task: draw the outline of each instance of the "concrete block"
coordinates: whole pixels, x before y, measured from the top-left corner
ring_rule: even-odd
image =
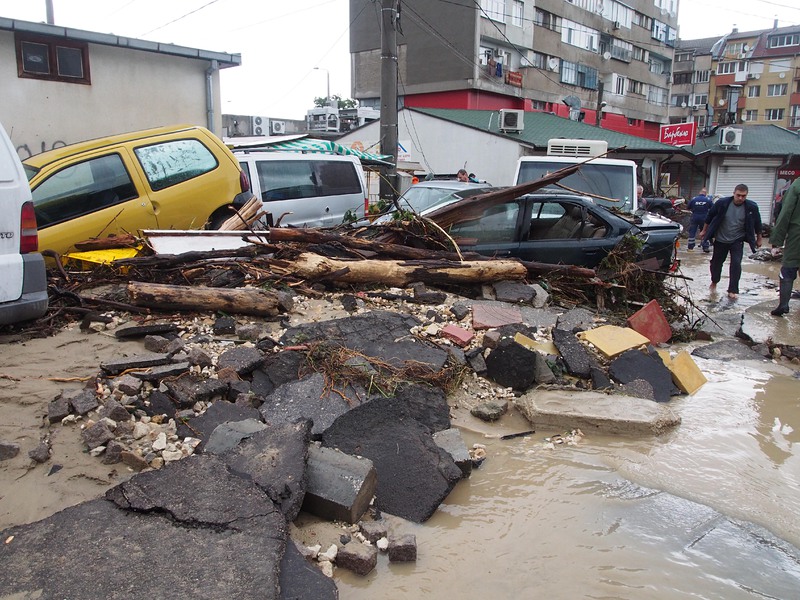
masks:
[[[319,447],[311,444],[309,451],[307,474],[308,481],[303,506],[304,511],[329,520],[337,520],[354,523],[366,512],[377,487],[377,473],[370,459],[352,456],[331,448]]]
[[[388,530],[386,522],[383,520],[378,521],[363,521],[359,522],[360,530],[364,537],[373,544],[376,544],[378,540],[387,536]]]
[[[455,428],[445,430],[434,433],[433,439],[437,446],[438,446],[450,454],[456,464],[461,470],[464,477],[469,477],[472,469],[472,461],[465,443],[459,429]]]
[[[688,352],[684,350],[678,353],[674,358],[667,360],[662,355],[662,359],[672,374],[673,381],[678,387],[683,392],[690,395],[696,392],[708,381]]]
[[[607,358],[613,358],[626,351],[650,343],[649,339],[643,335],[629,328],[625,328],[612,325],[606,325],[579,333],[578,337],[592,344]]]
[[[535,390],[524,395],[516,400],[515,404],[520,411],[538,430],[548,426],[561,431],[579,428],[585,433],[597,432],[607,434],[646,435],[666,433],[680,423],[680,417],[664,405],[647,400],[621,395],[613,395],[596,392],[547,391]]]
[[[660,306],[656,300],[651,300],[641,309],[632,315],[627,321],[628,326],[649,339],[651,343],[655,344],[666,343],[672,338],[672,330]]]

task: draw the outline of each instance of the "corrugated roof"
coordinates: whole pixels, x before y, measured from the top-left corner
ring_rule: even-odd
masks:
[[[742,129],[742,142],[738,149],[727,149],[719,146],[719,133],[718,129],[713,135],[706,138],[699,138],[695,145],[687,149],[697,155],[712,152],[716,154],[758,156],[785,156],[793,154],[800,155],[800,135],[794,132],[775,125],[737,125],[733,128]]]
[[[720,40],[722,36],[690,40],[686,40],[678,39],[676,46],[676,50],[695,50],[696,55],[705,54],[710,54],[713,46]]]
[[[542,112],[524,112],[523,123],[523,131],[516,133],[508,133],[500,132],[499,112],[495,110],[436,109],[410,108],[408,109],[514,140],[541,150],[547,150],[548,140],[555,138],[582,139],[596,139],[608,141],[609,149],[626,147],[622,152],[675,154],[681,152],[681,148],[639,137],[617,132]]]
[[[322,140],[303,137],[283,141],[277,140],[273,137],[269,139],[265,138],[262,144],[250,144],[238,146],[234,143],[232,147],[241,149],[306,153],[318,153],[357,156],[362,163],[368,165],[393,165],[391,156],[370,153],[357,150],[329,140]],[[229,142],[236,138],[228,138]]]

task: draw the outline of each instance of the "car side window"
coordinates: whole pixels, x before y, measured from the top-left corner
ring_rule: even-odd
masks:
[[[218,161],[212,152],[197,139],[182,139],[169,141],[138,147],[134,151],[143,169],[152,190],[158,191],[199,176],[216,169],[218,165]]]
[[[63,168],[47,178],[32,191],[38,226],[44,227],[112,206],[137,197],[138,193],[119,154],[109,154]]]
[[[464,245],[468,245],[492,242],[506,243],[515,241],[515,236],[520,206],[516,201],[492,206],[484,210],[482,215],[476,219],[454,224],[450,230],[451,236]]]
[[[264,202],[326,196],[353,194],[361,194],[363,190],[353,163],[336,161],[302,160],[262,160],[255,163]]]

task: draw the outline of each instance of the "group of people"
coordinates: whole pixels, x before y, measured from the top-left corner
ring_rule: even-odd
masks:
[[[692,213],[687,247],[689,251],[695,249],[697,236],[705,253],[713,250],[710,263],[711,281],[710,289],[714,292],[721,279],[723,265],[730,255],[728,297],[734,300],[738,295],[741,275],[744,244],[746,242],[754,253],[762,244],[762,223],[758,205],[747,197],[749,189],[744,183],[735,187],[733,195],[714,202],[705,189],[690,201],[688,207]],[[783,199],[783,206],[772,229],[769,240],[773,256],[777,256],[783,247],[783,253],[779,287],[779,304],[770,314],[779,317],[789,312],[789,303],[800,264],[800,211],[796,208],[800,200],[800,177],[789,188]]]

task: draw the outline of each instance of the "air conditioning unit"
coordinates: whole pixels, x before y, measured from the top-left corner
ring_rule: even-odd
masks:
[[[613,29],[618,30],[616,29],[620,29],[621,25],[622,24],[618,21],[614,21],[613,24]]]
[[[753,80],[758,79],[757,75],[752,73],[750,73],[747,75],[747,79],[749,80]]]
[[[725,127],[720,129],[720,133],[719,142],[720,146],[723,146],[731,148],[737,148],[741,145],[742,135],[742,131],[743,130],[731,127]]]
[[[516,109],[500,109],[500,132],[521,132],[524,128],[524,110]]]
[[[695,111],[699,110],[699,106],[697,105],[692,105],[691,108],[694,112]]]
[[[608,142],[603,140],[565,139],[555,138],[548,140],[547,156],[579,156],[584,157],[599,156],[608,152]]]
[[[268,135],[268,120],[266,117],[258,116],[253,116],[251,119],[251,135],[256,136],[264,136]]]
[[[276,135],[280,135],[285,134],[286,130],[286,125],[285,121],[270,120],[270,130],[271,134]]]

